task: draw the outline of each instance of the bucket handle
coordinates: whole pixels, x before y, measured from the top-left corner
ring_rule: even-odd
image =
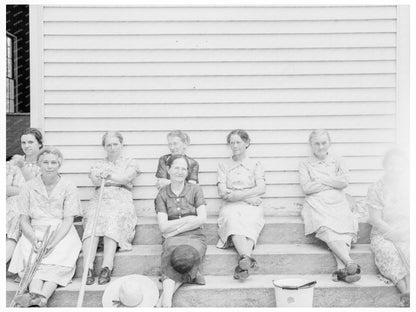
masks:
[[[305,288],[308,288],[315,285],[318,282],[316,281],[311,281],[313,282],[309,282],[300,286],[283,286],[280,288],[287,290],[297,290]]]

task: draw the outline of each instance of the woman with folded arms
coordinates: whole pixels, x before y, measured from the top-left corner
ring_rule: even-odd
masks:
[[[386,153],[383,162],[385,173],[383,177],[369,188],[367,199],[367,205],[370,217],[369,221],[372,226],[371,236],[371,246],[374,253],[376,265],[383,276],[391,280],[396,286],[401,294],[401,300],[404,306],[410,306],[410,266],[409,268],[410,243],[409,181],[408,172],[408,161],[403,153],[395,148]]]
[[[346,197],[344,190],[348,185],[348,170],[341,159],[329,153],[331,142],[328,131],[324,130],[313,130],[309,137],[309,141],[312,152],[312,156],[300,163],[299,169],[300,179],[300,184],[305,195],[305,200],[301,214],[304,220],[305,228],[305,235],[313,234],[328,245],[336,261],[337,269],[332,275],[334,281],[356,282],[361,278],[360,274],[361,270],[360,266],[350,257],[350,250],[352,242],[356,242],[357,236],[358,224],[351,211],[349,202]]]
[[[132,250],[131,242],[133,241],[137,219],[132,197],[133,181],[139,173],[139,169],[136,161],[132,159],[123,157],[123,136],[118,132],[106,132],[102,138],[102,145],[107,154],[106,158],[93,165],[89,176],[92,182],[96,186],[96,190],[84,212],[84,226],[83,243],[84,269],[88,268],[88,274],[86,284],[91,286],[95,281],[93,266],[93,261],[95,257],[99,241],[99,237],[103,237],[104,246],[102,267],[99,274],[98,284],[102,285],[110,282],[114,259],[117,247],[121,250]],[[96,232],[93,238],[91,236],[93,219],[96,209],[100,209],[96,227]],[[100,208],[98,206],[98,199],[100,191],[100,186],[104,178],[106,181]],[[90,244],[93,244],[93,254],[91,258],[91,263],[86,264],[86,259]]]
[[[230,132],[227,137],[227,142],[232,152],[232,157],[218,166],[218,191],[219,195],[222,200],[218,221],[218,227],[219,240],[217,246],[219,248],[226,248],[234,246],[239,256],[238,263],[234,270],[233,278],[237,279],[246,279],[249,275],[249,269],[257,268],[257,262],[251,255],[264,224],[264,215],[260,196],[264,194],[266,189],[264,171],[260,162],[250,159],[247,155],[246,151],[250,144],[250,139],[248,133],[244,130],[238,129]]]
[[[178,288],[184,283],[205,284],[205,281],[199,270],[200,263],[201,264],[207,248],[205,235],[203,234],[201,226],[206,222],[206,205],[202,190],[200,186],[196,184],[186,182],[189,169],[189,164],[186,156],[178,154],[170,157],[167,163],[167,167],[170,178],[170,183],[161,188],[155,200],[155,207],[160,230],[163,235],[161,269],[162,275],[163,291],[157,306],[160,307],[171,307],[173,295]]]

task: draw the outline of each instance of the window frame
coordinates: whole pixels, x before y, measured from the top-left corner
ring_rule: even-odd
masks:
[[[10,105],[10,98],[8,98],[7,87],[6,88],[6,113],[18,113],[18,94],[17,90],[18,82],[18,68],[17,45],[17,37],[14,35],[6,31],[6,83],[9,84],[9,79],[13,80],[14,84],[13,88],[14,94],[13,103],[14,104]],[[11,60],[12,58],[12,69],[13,77],[11,78],[8,77],[8,62],[9,56],[8,58],[7,40],[10,38],[12,42],[12,52],[11,50],[12,55]]]

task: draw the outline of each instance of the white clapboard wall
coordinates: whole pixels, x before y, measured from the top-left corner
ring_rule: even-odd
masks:
[[[280,7],[276,6],[206,7],[86,7],[44,6],[42,10],[43,66],[43,125],[47,144],[57,145],[66,157],[61,171],[78,185],[84,205],[94,192],[88,177],[89,166],[105,155],[101,145],[101,136],[105,130],[120,130],[125,136],[125,154],[138,159],[142,173],[135,181],[134,198],[139,215],[154,215],[153,200],[157,193],[154,183],[158,157],[168,152],[165,135],[172,129],[182,129],[189,133],[192,142],[187,153],[200,162],[200,182],[207,200],[209,214],[218,214],[219,202],[216,187],[216,170],[218,162],[231,155],[225,143],[227,133],[234,128],[247,129],[252,138],[249,155],[262,162],[266,170],[267,190],[264,199],[267,214],[297,214],[303,202],[297,170],[299,162],[309,155],[308,136],[311,130],[317,128],[329,128],[333,141],[333,151],[344,157],[351,171],[351,183],[347,191],[358,199],[366,195],[368,185],[380,177],[382,155],[396,140],[396,54],[397,6],[348,6]]]

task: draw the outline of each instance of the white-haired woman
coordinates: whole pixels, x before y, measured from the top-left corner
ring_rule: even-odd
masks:
[[[396,286],[401,294],[401,299],[405,307],[410,305],[410,230],[409,195],[408,162],[403,152],[396,149],[392,149],[386,153],[383,161],[383,165],[385,172],[384,176],[370,187],[368,191],[367,204],[370,216],[369,221],[372,225],[371,238],[371,245],[375,258],[375,262],[382,275],[391,280]]]
[[[349,202],[343,190],[348,186],[348,170],[341,159],[329,153],[331,142],[328,131],[324,130],[315,130],[310,134],[309,141],[312,152],[312,156],[300,163],[299,169],[300,177],[300,183],[305,196],[305,200],[302,211],[305,227],[305,235],[314,234],[318,238],[327,244],[336,260],[337,269],[332,276],[334,281],[356,282],[360,279],[361,268],[350,256],[351,243],[356,241],[357,237],[358,224],[351,211]]]
[[[134,159],[124,157],[122,153],[123,149],[123,137],[120,132],[105,132],[102,138],[102,145],[107,154],[107,157],[93,165],[89,176],[92,182],[96,187],[96,191],[89,204],[84,211],[84,227],[83,242],[84,268],[89,268],[86,284],[90,285],[94,283],[95,279],[93,271],[93,261],[98,247],[99,237],[103,237],[104,246],[102,267],[99,274],[98,283],[101,285],[106,284],[111,280],[111,276],[115,254],[118,246],[122,250],[132,250],[131,243],[134,237],[137,218],[132,198],[133,181],[139,173],[139,169],[137,163]],[[91,239],[93,218],[96,209],[100,209],[95,236]],[[98,207],[98,200],[102,179],[106,179],[102,202],[100,207]],[[86,257],[90,244],[93,244],[93,255],[90,263],[86,264]]]
[[[29,292],[23,296],[28,296],[27,301],[22,297],[15,301],[32,306],[46,306],[48,300],[54,292],[58,285],[65,286],[70,282],[75,272],[77,258],[81,249],[81,242],[73,224],[74,217],[81,215],[81,207],[76,187],[70,182],[61,177],[58,172],[63,160],[61,152],[54,147],[45,147],[39,153],[37,157],[41,175],[24,184],[19,194],[21,221],[21,226],[23,235],[18,242],[9,267],[9,272],[16,273],[22,276],[27,265],[32,247],[38,252],[44,235],[49,225],[54,233],[52,240],[47,248],[47,255],[42,261],[29,286]]]

